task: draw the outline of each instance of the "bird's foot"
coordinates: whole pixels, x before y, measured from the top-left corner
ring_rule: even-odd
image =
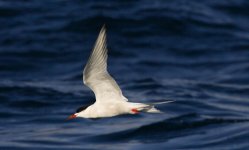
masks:
[[[131,109],[132,114],[138,114],[139,112],[136,108],[132,108],[134,109]]]

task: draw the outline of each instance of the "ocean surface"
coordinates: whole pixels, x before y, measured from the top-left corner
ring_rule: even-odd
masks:
[[[84,149],[97,150],[101,149],[110,150],[172,150],[176,149],[187,150],[249,150],[249,0],[165,0],[111,1],[59,0],[0,0],[0,150],[79,150]],[[109,72],[117,81],[126,97],[133,102],[158,102],[167,99],[175,102],[157,107],[165,113],[159,114],[150,114],[126,115],[95,120],[77,119],[69,121],[64,120],[82,105],[94,102],[94,94],[82,82],[82,71],[99,32],[104,23],[107,28],[107,39],[109,52],[108,67]]]

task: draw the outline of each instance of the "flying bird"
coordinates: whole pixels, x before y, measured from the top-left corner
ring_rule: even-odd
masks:
[[[154,107],[154,105],[172,102],[173,101],[167,101],[156,103],[149,103],[151,104],[129,102],[127,98],[123,95],[121,90],[117,83],[107,71],[107,63],[108,51],[106,41],[106,29],[104,25],[99,34],[94,47],[91,53],[87,63],[83,71],[83,83],[87,86],[94,92],[96,101],[92,105],[88,106],[82,106],[76,110],[76,112],[68,117],[68,119],[72,119],[77,117],[86,118],[98,118],[111,117],[124,114],[137,114],[141,112],[154,113],[160,113],[160,111]]]

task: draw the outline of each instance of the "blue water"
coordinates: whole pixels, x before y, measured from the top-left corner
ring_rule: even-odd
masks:
[[[104,1],[60,0],[1,0],[0,6],[0,150],[7,150],[74,150],[78,149],[137,150],[165,149],[204,150],[249,149],[249,32],[249,2],[245,0],[176,0]],[[95,97],[87,87],[82,85],[82,71],[103,23],[107,25],[107,33],[109,53],[109,70],[121,87],[125,96],[131,101],[140,102],[153,102],[168,99],[175,100],[174,103],[158,106],[165,114],[149,114],[127,115],[96,120],[76,119],[68,122],[64,120],[83,104],[91,103]]]

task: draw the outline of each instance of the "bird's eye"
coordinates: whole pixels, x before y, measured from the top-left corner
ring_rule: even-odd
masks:
[[[76,110],[76,113],[78,113],[86,109],[88,106],[85,105],[80,107]]]

